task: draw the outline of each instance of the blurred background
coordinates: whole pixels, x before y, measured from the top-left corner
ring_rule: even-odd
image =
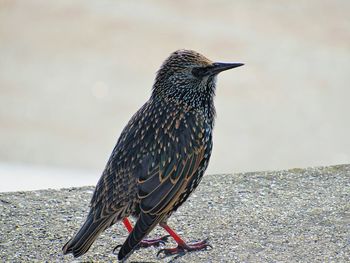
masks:
[[[121,131],[131,116],[149,97],[155,74],[164,59],[172,52],[181,48],[193,49],[216,61],[244,61],[245,66],[219,75],[216,100],[217,118],[214,134],[214,149],[208,173],[226,173],[350,163],[350,85],[350,0],[321,0],[289,1],[267,0],[170,1],[68,0],[53,1],[41,0],[0,0],[0,191],[8,191],[86,185],[95,185]]]

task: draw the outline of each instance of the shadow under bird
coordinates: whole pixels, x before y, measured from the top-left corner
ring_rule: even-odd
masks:
[[[123,244],[116,247],[120,249],[118,255],[119,260],[125,260],[136,248],[163,244],[170,235],[177,243],[177,247],[161,249],[158,254],[170,255],[204,249],[210,246],[206,240],[194,243],[187,243],[173,230],[167,224],[167,219],[183,204],[198,185],[208,165],[212,149],[212,133],[215,116],[215,108],[213,102],[217,76],[220,72],[244,65],[240,63],[229,63],[213,62],[197,52],[190,50],[179,50],[174,52],[166,59],[157,73],[151,97],[134,115],[123,130],[100,178],[95,189],[90,206],[90,211],[85,222],[76,235],[63,246],[63,254],[72,253],[74,257],[78,257],[87,252],[100,233],[112,225],[119,221],[123,222],[129,233],[127,238]],[[158,224],[170,234],[157,239],[144,239]],[[130,215],[137,219],[134,228],[129,220]]]

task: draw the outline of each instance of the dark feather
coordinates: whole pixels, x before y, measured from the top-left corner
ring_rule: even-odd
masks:
[[[122,246],[118,254],[118,259],[121,260],[126,258],[137,246],[148,233],[160,222],[162,218],[158,216],[141,213],[139,218],[132,232],[131,232],[126,240]]]
[[[114,218],[110,216],[110,217],[101,218],[95,222],[92,215],[89,215],[86,221],[76,235],[64,245],[63,250],[63,254],[72,253],[74,257],[78,257],[86,253],[92,244],[96,239],[100,233],[110,226],[113,222]]]

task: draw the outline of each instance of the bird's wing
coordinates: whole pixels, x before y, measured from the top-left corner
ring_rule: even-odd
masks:
[[[128,215],[133,195],[135,196],[136,189],[132,191],[133,185],[132,187],[133,182],[132,181],[133,177],[131,173],[127,171],[126,172],[120,171],[119,172],[113,169],[106,168],[97,185],[92,198],[90,205],[90,212],[93,216],[94,220],[98,220],[101,218],[112,216],[116,217],[115,220],[118,220]],[[136,188],[136,183],[134,183],[134,188]]]
[[[122,132],[115,147],[114,148],[104,170],[102,175],[97,184],[90,204],[90,214],[92,214],[95,221],[102,217],[111,215],[116,216],[116,221],[130,214],[131,207],[136,200],[135,200],[137,188],[137,181],[133,172],[138,169],[134,165],[139,161],[134,158],[139,154],[140,141],[136,140],[141,137],[140,132],[141,134],[140,126],[142,117],[144,116],[149,109],[150,104],[146,103],[131,119]]]
[[[139,180],[138,195],[141,201],[141,207],[142,212],[154,215],[161,214],[165,214],[170,211],[176,203],[180,201],[179,197],[184,191],[188,183],[192,177],[197,171],[204,158],[205,147],[203,146],[184,156],[180,156],[176,159],[163,157],[164,160],[153,170],[148,175],[146,180]]]
[[[178,123],[178,129],[169,129],[172,131],[162,130],[159,135],[160,140],[156,141],[156,148],[159,149],[155,154],[153,158],[145,158],[144,168],[138,177],[138,196],[140,200],[140,208],[143,213],[154,215],[165,214],[171,210],[177,202],[180,202],[179,198],[186,188],[187,184],[196,173],[206,155],[206,147],[208,146],[205,139],[205,130],[201,124],[201,128],[194,124],[202,120],[191,119],[187,119],[187,122]]]

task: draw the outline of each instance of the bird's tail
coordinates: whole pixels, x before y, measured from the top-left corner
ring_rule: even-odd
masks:
[[[114,216],[108,216],[99,219],[95,221],[91,213],[84,224],[80,229],[76,235],[66,243],[62,249],[64,254],[72,253],[74,257],[78,257],[84,254],[88,251],[90,247],[99,235],[100,233],[113,224]]]
[[[137,246],[148,233],[160,222],[162,218],[158,215],[152,215],[141,213],[140,216],[133,229],[122,246],[118,254],[118,259],[121,260],[125,259]]]

